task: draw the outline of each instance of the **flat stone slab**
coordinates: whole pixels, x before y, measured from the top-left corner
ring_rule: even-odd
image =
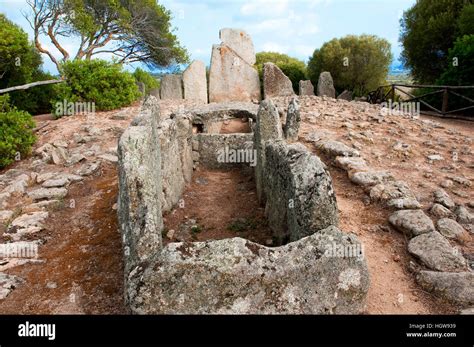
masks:
[[[318,147],[327,154],[333,157],[341,156],[350,157],[359,157],[360,155],[359,151],[350,147],[349,147],[343,143],[337,141],[329,140],[331,141],[326,141],[320,144],[318,144]]]
[[[463,272],[457,273],[426,271],[420,271],[416,278],[418,283],[426,290],[442,297],[454,303],[468,306],[474,304],[474,272]]]
[[[335,166],[340,168],[346,171],[366,171],[368,168],[366,161],[360,157],[353,157],[339,156],[335,158],[334,163]]]
[[[6,298],[13,290],[24,282],[24,280],[19,277],[11,275],[10,275],[0,272],[0,300],[2,300]]]
[[[435,231],[434,225],[431,219],[421,210],[401,210],[393,213],[389,218],[389,223],[402,232],[406,234],[410,237],[417,236],[425,233],[429,233]]]
[[[447,218],[442,218],[437,221],[436,225],[438,230],[441,234],[447,238],[454,239],[458,238],[464,234],[466,232],[464,228],[458,223],[455,220]]]
[[[393,179],[393,177],[391,173],[387,171],[369,171],[365,172],[357,172],[350,176],[350,180],[354,183],[361,186],[365,187],[369,187],[385,182],[385,181]]]
[[[411,239],[408,245],[408,251],[413,255],[420,259],[422,263],[431,269],[439,271],[449,271],[454,272],[467,270],[466,262],[460,253],[460,251],[450,245],[450,243],[439,233],[435,231],[420,235]]]
[[[337,257],[328,252],[335,244],[344,247],[353,247],[359,244],[355,236],[343,233],[333,226],[303,239],[280,247],[270,248],[239,238],[234,238],[215,241],[188,243],[171,243],[164,247],[160,255],[150,263],[133,270],[128,280],[131,284],[128,291],[132,312],[141,314],[356,314],[363,311],[369,284],[369,276],[366,263],[363,257]]]
[[[64,198],[67,194],[68,193],[67,189],[63,188],[40,188],[27,193],[29,197],[33,199],[33,200],[50,199],[60,199]]]

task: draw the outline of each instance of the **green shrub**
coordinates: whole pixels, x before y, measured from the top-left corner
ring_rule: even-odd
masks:
[[[140,82],[144,83],[145,87],[145,94],[148,95],[152,89],[154,89],[159,88],[160,84],[158,80],[154,78],[151,74],[139,68],[138,68],[134,71],[133,75],[136,81],[136,82]]]
[[[30,114],[24,111],[21,111],[9,105],[9,95],[5,95],[0,97],[0,168],[6,167],[14,161],[18,157],[18,153],[22,157],[27,155],[31,152],[31,148],[36,139],[32,131],[35,127],[35,123]]]
[[[56,100],[53,103],[53,113],[60,115],[55,108],[56,102],[63,103],[64,101],[71,102],[90,102],[95,103],[95,110],[111,110],[130,105],[134,101],[141,97],[132,74],[125,72],[120,64],[108,62],[103,60],[66,61],[61,68],[61,74],[67,81],[55,86],[57,94]]]

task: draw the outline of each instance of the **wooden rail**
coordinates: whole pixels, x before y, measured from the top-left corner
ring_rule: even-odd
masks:
[[[398,92],[408,96],[410,99],[404,99],[403,102],[419,102],[436,114],[444,116],[450,116],[454,117],[457,115],[466,116],[470,118],[474,118],[474,99],[466,96],[459,93],[459,91],[474,90],[474,86],[455,86],[433,85],[419,85],[397,84],[393,84],[389,85],[381,86],[376,90],[368,94],[368,101],[373,104],[376,104],[389,101],[390,100],[395,101],[395,94]],[[450,94],[469,102],[468,106],[452,110],[449,109]],[[435,107],[422,98],[437,94],[442,94],[441,110]],[[416,96],[401,88],[422,89],[437,89],[434,91],[428,92],[420,96]]]
[[[4,89],[0,89],[0,94],[2,94],[14,91],[21,90],[25,90],[36,86],[53,84],[60,83],[64,82],[64,80],[47,80],[45,81],[41,81],[30,83],[23,85],[11,87]]]

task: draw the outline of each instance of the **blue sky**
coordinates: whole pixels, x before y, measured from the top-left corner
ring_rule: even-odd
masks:
[[[399,33],[399,20],[403,12],[414,4],[416,0],[164,0],[159,1],[173,13],[172,23],[181,42],[188,50],[192,59],[199,59],[209,65],[212,45],[219,43],[218,33],[220,28],[229,27],[242,29],[248,32],[253,39],[256,51],[275,51],[288,54],[306,62],[313,51],[327,41],[350,34],[373,34],[387,39],[392,45],[392,50],[396,63],[401,51],[398,41]],[[29,10],[25,0],[0,0],[0,11],[6,14],[9,19],[23,27],[32,36],[32,31],[21,13]],[[65,48],[74,53],[77,49],[77,41],[70,40],[63,41]],[[44,66],[47,71],[55,72],[54,66],[45,55]],[[51,44],[45,39],[45,47],[51,48]]]

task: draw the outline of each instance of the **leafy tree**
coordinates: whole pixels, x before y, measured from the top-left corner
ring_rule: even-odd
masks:
[[[292,57],[288,56],[288,55],[275,52],[261,52],[256,54],[256,67],[262,80],[263,76],[263,67],[264,63],[271,62],[278,66],[287,77],[291,80],[294,91],[298,93],[299,85],[299,80],[306,80],[306,65],[304,62]]]
[[[374,90],[379,86],[384,83],[387,75],[392,58],[390,44],[387,40],[371,35],[364,35],[358,36],[351,35],[338,39],[334,39],[324,44],[320,49],[316,49],[313,54],[308,63],[308,74],[314,86],[318,83],[320,73],[324,71],[329,71],[333,78],[335,87],[338,92],[342,92],[345,89],[353,91],[354,95],[358,96],[365,95],[370,91]]]
[[[89,60],[98,54],[109,53],[114,55],[122,62],[143,62],[153,67],[166,66],[187,62],[188,58],[187,52],[180,44],[171,27],[171,13],[162,5],[155,0],[26,0],[32,10],[28,18],[35,34],[35,44],[38,50],[46,55],[60,68],[60,62],[40,42],[40,34],[48,36],[52,43],[62,54],[62,62],[70,60],[71,56],[61,43],[61,38],[79,37],[80,41],[79,49],[74,59],[81,60]]]
[[[144,83],[145,87],[145,93],[147,96],[150,92],[150,90],[154,89],[159,88],[160,84],[158,80],[149,73],[139,68],[138,68],[134,71],[133,75],[136,81]]]
[[[96,59],[92,60],[77,60],[65,62],[61,67],[61,72],[67,82],[55,85],[58,95],[53,105],[53,111],[54,113],[56,103],[85,102],[94,102],[96,110],[110,110],[130,105],[134,101],[140,96],[135,80],[131,73],[123,72],[121,64]]]
[[[18,155],[25,156],[29,154],[35,141],[35,137],[32,130],[34,129],[35,123],[32,118],[31,115],[26,112],[18,110],[14,107],[10,106],[8,93],[7,95],[0,95],[0,168],[6,167],[13,162]]]
[[[421,83],[434,83],[443,72],[448,63],[449,49],[453,47],[456,38],[461,34],[473,34],[472,30],[474,18],[473,13],[472,0],[418,0],[414,6],[404,12],[401,22],[401,33],[400,40],[403,46],[402,59],[406,66],[410,68],[415,79]]]
[[[41,71],[40,69],[42,62],[41,57],[31,42],[29,42],[27,34],[21,28],[10,21],[2,14],[0,14],[0,89],[6,88],[42,80],[54,79],[54,77]],[[10,95],[10,104],[14,105],[18,109],[26,111],[33,114],[42,113],[46,113],[50,111],[50,100],[54,98],[52,85],[43,87],[13,92]]]
[[[0,89],[8,87],[31,82],[34,74],[38,72],[39,68],[42,63],[41,57],[32,44],[29,42],[27,34],[18,26],[9,20],[2,14],[0,14]]]

